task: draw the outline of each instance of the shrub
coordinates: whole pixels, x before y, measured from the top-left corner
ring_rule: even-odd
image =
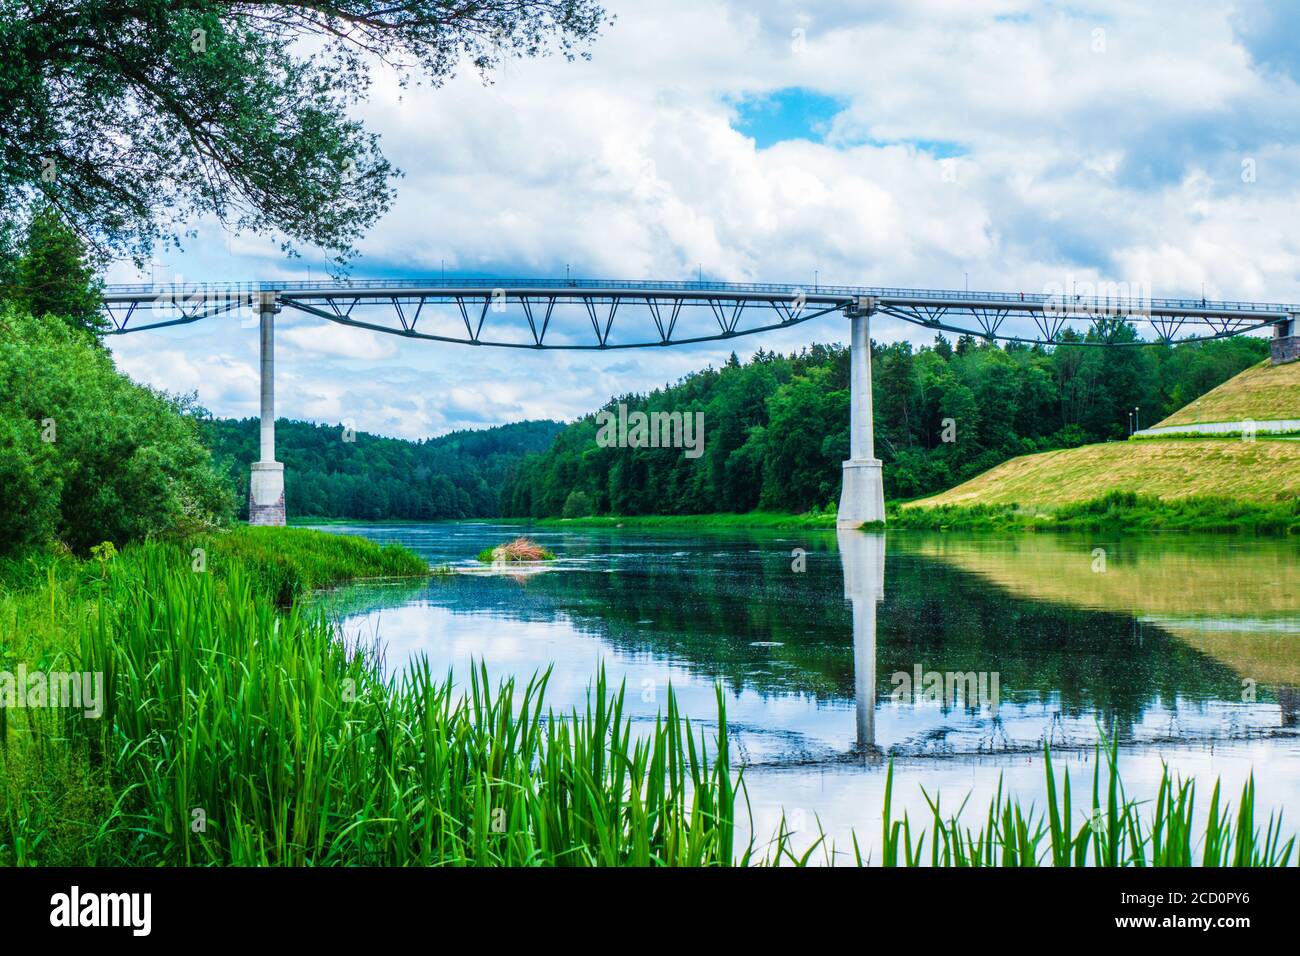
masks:
[[[562,516],[566,518],[586,517],[592,515],[594,510],[592,501],[589,495],[584,491],[575,489],[568,496],[563,507]]]
[[[0,509],[0,553],[9,553],[25,545],[39,543],[52,537],[57,527],[61,481],[51,447],[39,439],[39,423],[14,422],[4,412],[0,403],[0,488],[4,489],[4,507]]]

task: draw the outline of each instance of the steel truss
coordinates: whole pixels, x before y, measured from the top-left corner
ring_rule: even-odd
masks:
[[[113,335],[190,323],[237,310],[253,316],[266,293],[274,293],[275,305],[344,325],[419,339],[506,348],[599,350],[681,345],[727,339],[796,325],[832,312],[865,309],[938,331],[1027,344],[1052,345],[1068,340],[1088,345],[1141,345],[1225,338],[1293,319],[1300,306],[1264,303],[969,292],[886,288],[818,287],[811,290],[789,285],[545,279],[442,282],[363,280],[309,283],[211,284],[179,286],[109,286],[103,299]],[[574,338],[571,326],[557,339],[554,325],[558,307],[581,309],[590,338]],[[433,311],[451,309],[465,332],[431,331],[419,322]],[[711,317],[717,331],[683,335],[677,326],[686,310]],[[1115,335],[1124,322],[1141,323],[1153,334],[1140,342],[1116,342]],[[1016,335],[1006,327],[1009,319],[1030,320],[1035,330]],[[514,332],[516,341],[501,337],[504,332]],[[386,313],[392,325],[378,321]]]

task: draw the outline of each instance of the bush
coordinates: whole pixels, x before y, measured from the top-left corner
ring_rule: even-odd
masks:
[[[592,500],[586,492],[576,489],[568,495],[563,507],[562,516],[566,518],[586,517],[592,515],[594,510]]]
[[[892,528],[943,530],[1076,530],[1080,531],[1171,530],[1224,533],[1300,534],[1300,500],[1290,498],[1272,504],[1208,496],[1192,496],[1170,499],[1140,495],[1130,491],[1113,490],[1104,495],[1079,502],[1025,509],[1016,504],[949,505],[901,508],[891,506],[888,521]]]
[[[50,446],[40,441],[38,428],[10,420],[0,409],[0,488],[4,489],[4,506],[0,510],[0,554],[12,552],[25,545],[42,542],[53,536],[57,525],[61,483]]]
[[[192,533],[221,524],[233,515],[233,493],[213,468],[208,451],[201,445],[190,400],[173,398],[136,384],[115,369],[111,356],[90,335],[52,319],[39,320],[10,309],[0,312],[0,483],[5,489],[5,506],[0,516],[0,552],[56,536],[81,554],[102,541],[119,543],[172,532]]]

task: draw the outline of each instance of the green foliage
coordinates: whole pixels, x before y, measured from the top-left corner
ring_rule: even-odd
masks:
[[[2,0],[0,14],[0,207],[8,212],[32,204],[39,195],[54,201],[80,234],[98,236],[108,249],[146,259],[157,240],[178,241],[178,224],[212,214],[234,231],[276,231],[289,243],[318,245],[345,261],[355,240],[390,206],[394,170],[379,150],[378,139],[349,116],[349,106],[367,94],[371,64],[382,61],[405,82],[418,70],[436,84],[448,78],[465,58],[484,73],[508,57],[536,56],[556,47],[566,55],[596,35],[605,15],[592,0],[495,0],[465,5],[436,0],[413,0],[381,9],[367,0],[340,0],[326,4],[227,2],[223,0],[68,0],[41,4]]]
[[[0,276],[0,294],[18,309],[38,317],[64,321],[76,328],[100,335],[107,329],[108,323],[101,311],[102,284],[88,258],[85,243],[59,216],[54,208],[47,204],[36,210],[28,224],[24,240],[14,252],[14,264],[7,276]]]
[[[528,421],[477,431],[460,431],[418,442],[377,436],[362,432],[347,433],[340,427],[280,419],[276,426],[277,459],[286,464],[286,510],[291,517],[421,520],[496,516],[500,511],[501,489],[509,483],[523,454],[547,448],[563,426],[555,421]],[[249,464],[259,458],[259,421],[252,419],[211,419],[200,422],[204,441],[237,493],[241,517],[247,517]]]
[[[89,549],[91,558],[99,563],[101,568],[101,577],[106,576],[109,564],[117,555],[117,550],[114,544],[110,541],[106,541]]]
[[[99,720],[54,707],[34,715],[22,734],[7,732],[0,762],[0,860],[13,864],[218,865],[713,865],[733,863],[735,790],[722,697],[716,751],[680,713],[670,691],[665,716],[644,731],[624,715],[624,694],[597,675],[585,708],[572,714],[553,714],[543,704],[547,676],[493,688],[480,668],[464,689],[418,665],[394,681],[385,675],[379,656],[349,645],[323,615],[295,609],[281,614],[266,602],[265,575],[253,569],[265,556],[242,548],[215,573],[193,573],[183,549],[151,544],[127,549],[101,588],[95,613],[69,616],[78,667],[105,672],[110,704]],[[322,550],[351,547],[343,537],[318,535]],[[304,537],[277,530],[269,539]],[[194,807],[207,814],[195,828]]]
[[[245,526],[217,534],[195,537],[189,544],[208,549],[207,561],[214,563],[219,572],[234,564],[243,565],[259,594],[267,596],[279,604],[286,605],[311,591],[339,582],[369,578],[422,576],[430,572],[428,563],[398,544],[381,545],[368,539],[338,535],[307,529]]]
[[[191,401],[172,398],[133,383],[115,369],[111,357],[86,334],[59,322],[41,321],[9,309],[0,313],[0,470],[6,502],[0,513],[0,552],[55,537],[81,552],[105,540],[119,544],[157,534],[190,532],[222,523],[234,509],[230,490],[212,467],[210,456],[199,439]]]
[[[562,511],[562,517],[567,518],[576,518],[590,516],[593,512],[593,503],[590,496],[586,492],[575,488],[566,499]]]
[[[1300,533],[1300,500],[1271,503],[1255,503],[1211,496],[1190,496],[1186,498],[1164,499],[1127,492],[1112,492],[1091,501],[1063,505],[1054,512],[1055,523],[1061,527],[1088,530],[1119,527],[1154,530],[1183,530],[1212,532],[1277,534]]]
[[[1267,341],[1251,338],[1169,346],[1102,348],[1082,345],[1077,336],[1050,350],[1013,344],[1003,347],[963,337],[955,349],[940,335],[934,346],[915,349],[908,343],[872,346],[876,452],[884,463],[885,493],[891,499],[908,499],[940,491],[1021,454],[1098,442],[1127,435],[1129,410],[1140,405],[1143,424],[1150,424],[1257,361],[1267,352]],[[562,516],[573,494],[581,493],[597,515],[630,516],[744,512],[757,508],[798,513],[838,499],[842,462],[849,454],[849,355],[843,347],[817,345],[789,357],[761,351],[748,364],[730,359],[720,370],[707,369],[648,395],[613,398],[606,409],[626,402],[629,411],[704,412],[705,449],[700,459],[685,458],[681,449],[598,447],[595,416],[583,418],[560,433],[552,447],[522,464],[502,500],[508,514],[535,518]],[[1121,323],[1109,331],[1116,341],[1135,341],[1135,329]]]
[[[42,541],[52,536],[58,526],[62,483],[54,449],[40,439],[41,429],[38,421],[15,415],[4,393],[0,390],[0,485],[4,490],[5,503],[0,512],[0,554],[9,553],[23,545]],[[0,326],[0,354],[3,354],[4,328]],[[0,378],[6,374],[0,368]]]
[[[19,221],[11,216],[0,215],[0,299],[4,299],[12,295],[12,290],[17,280],[17,266],[22,255],[23,237]]]
[[[847,422],[849,406],[849,390],[832,388],[830,368],[813,366],[804,374],[796,376],[773,392],[768,401],[768,422],[764,433],[763,456],[763,481],[760,508],[805,511],[838,494],[840,465],[848,456]]]

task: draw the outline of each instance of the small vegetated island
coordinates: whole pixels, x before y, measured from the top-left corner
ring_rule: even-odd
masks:
[[[527,537],[519,537],[498,546],[483,549],[478,555],[478,561],[488,564],[518,564],[554,561],[555,554]]]

